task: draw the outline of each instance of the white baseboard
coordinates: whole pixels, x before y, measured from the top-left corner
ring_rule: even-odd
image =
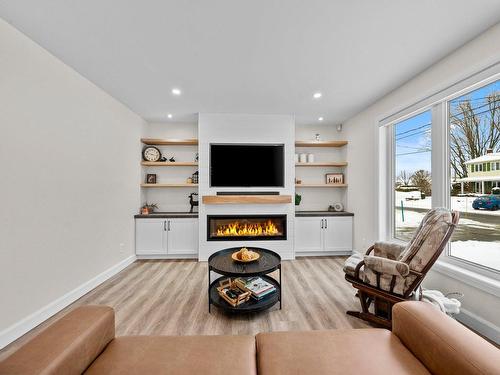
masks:
[[[500,345],[500,327],[467,310],[468,309],[461,308],[460,314],[456,316],[457,320],[484,336]]]
[[[136,260],[136,256],[132,255],[76,288],[23,319],[0,332],[0,349],[6,346],[40,324],[78,299],[108,279],[117,274]]]

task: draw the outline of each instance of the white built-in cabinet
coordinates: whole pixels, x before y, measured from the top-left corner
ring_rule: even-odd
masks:
[[[142,219],[136,219],[136,254],[139,256],[153,256],[198,255],[198,218],[160,218]]]
[[[334,253],[343,254],[349,254],[352,250],[352,229],[353,223],[352,216],[319,217],[316,216],[312,217],[295,217],[295,253],[299,255],[302,254],[317,255]]]

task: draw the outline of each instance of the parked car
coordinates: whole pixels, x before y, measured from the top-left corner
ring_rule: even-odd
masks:
[[[479,197],[474,200],[472,204],[472,207],[476,210],[483,208],[484,209],[492,210],[496,210],[500,208],[500,196],[491,194],[493,195],[488,195]]]

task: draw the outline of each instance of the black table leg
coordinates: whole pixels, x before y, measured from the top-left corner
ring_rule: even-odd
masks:
[[[282,308],[282,276],[281,263],[278,268],[279,270],[279,276],[280,292],[280,311]]]
[[[210,295],[210,283],[211,285],[210,278],[210,268],[211,268],[209,265],[208,270],[208,309],[209,313],[211,312],[211,308]]]

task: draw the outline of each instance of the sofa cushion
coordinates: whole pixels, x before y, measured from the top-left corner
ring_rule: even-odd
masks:
[[[109,342],[114,338],[115,330],[114,312],[112,308],[105,306],[93,306],[89,305],[76,308],[49,326],[0,363],[0,375],[35,375],[39,374],[48,375],[81,375],[84,371],[104,349]]]
[[[318,375],[329,374],[368,374],[372,375],[403,374],[430,374],[426,369],[406,348],[397,337],[387,330],[381,329],[352,329],[350,330],[334,330],[299,332],[279,332],[258,334],[256,338],[258,371],[262,375],[274,375],[313,374]]]
[[[204,375],[227,374],[256,375],[256,364],[255,341],[254,336],[125,336],[118,337],[110,343],[104,352],[96,360],[84,374],[90,375],[101,374],[111,375],[116,374],[124,375],[131,374],[200,374]]]

